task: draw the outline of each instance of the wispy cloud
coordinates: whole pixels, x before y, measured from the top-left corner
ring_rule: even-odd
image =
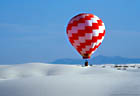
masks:
[[[14,24],[8,24],[4,23],[6,24],[0,24],[0,33],[3,32],[17,32],[15,33],[19,32],[17,33],[21,32],[25,32],[23,33],[28,32],[41,32],[45,31],[45,28],[41,27],[42,26],[32,25],[28,25]]]

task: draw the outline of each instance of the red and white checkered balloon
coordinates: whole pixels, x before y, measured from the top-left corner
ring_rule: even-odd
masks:
[[[84,59],[86,59],[90,58],[90,57],[100,45],[104,38],[105,32],[105,28],[104,24],[101,19],[100,19],[96,16],[92,14],[87,13],[84,13],[80,14],[72,18],[69,22],[67,28],[67,35],[71,44],[73,45],[71,46],[74,46],[77,51],[81,54]]]

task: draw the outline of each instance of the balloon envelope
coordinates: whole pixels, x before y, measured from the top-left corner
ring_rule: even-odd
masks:
[[[90,58],[90,57],[100,45],[102,42],[104,38],[105,32],[105,28],[104,24],[100,18],[92,14],[86,13],[83,13],[79,14],[74,17],[69,21],[66,31],[67,31],[67,35],[69,39],[69,40],[72,45],[81,55],[84,59],[86,59]]]

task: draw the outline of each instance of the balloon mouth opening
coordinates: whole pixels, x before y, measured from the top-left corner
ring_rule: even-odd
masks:
[[[84,54],[83,57],[83,59],[89,59],[90,58],[90,54]]]

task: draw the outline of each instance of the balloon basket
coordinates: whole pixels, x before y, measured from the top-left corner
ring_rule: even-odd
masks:
[[[88,66],[88,60],[85,60],[85,67]]]

